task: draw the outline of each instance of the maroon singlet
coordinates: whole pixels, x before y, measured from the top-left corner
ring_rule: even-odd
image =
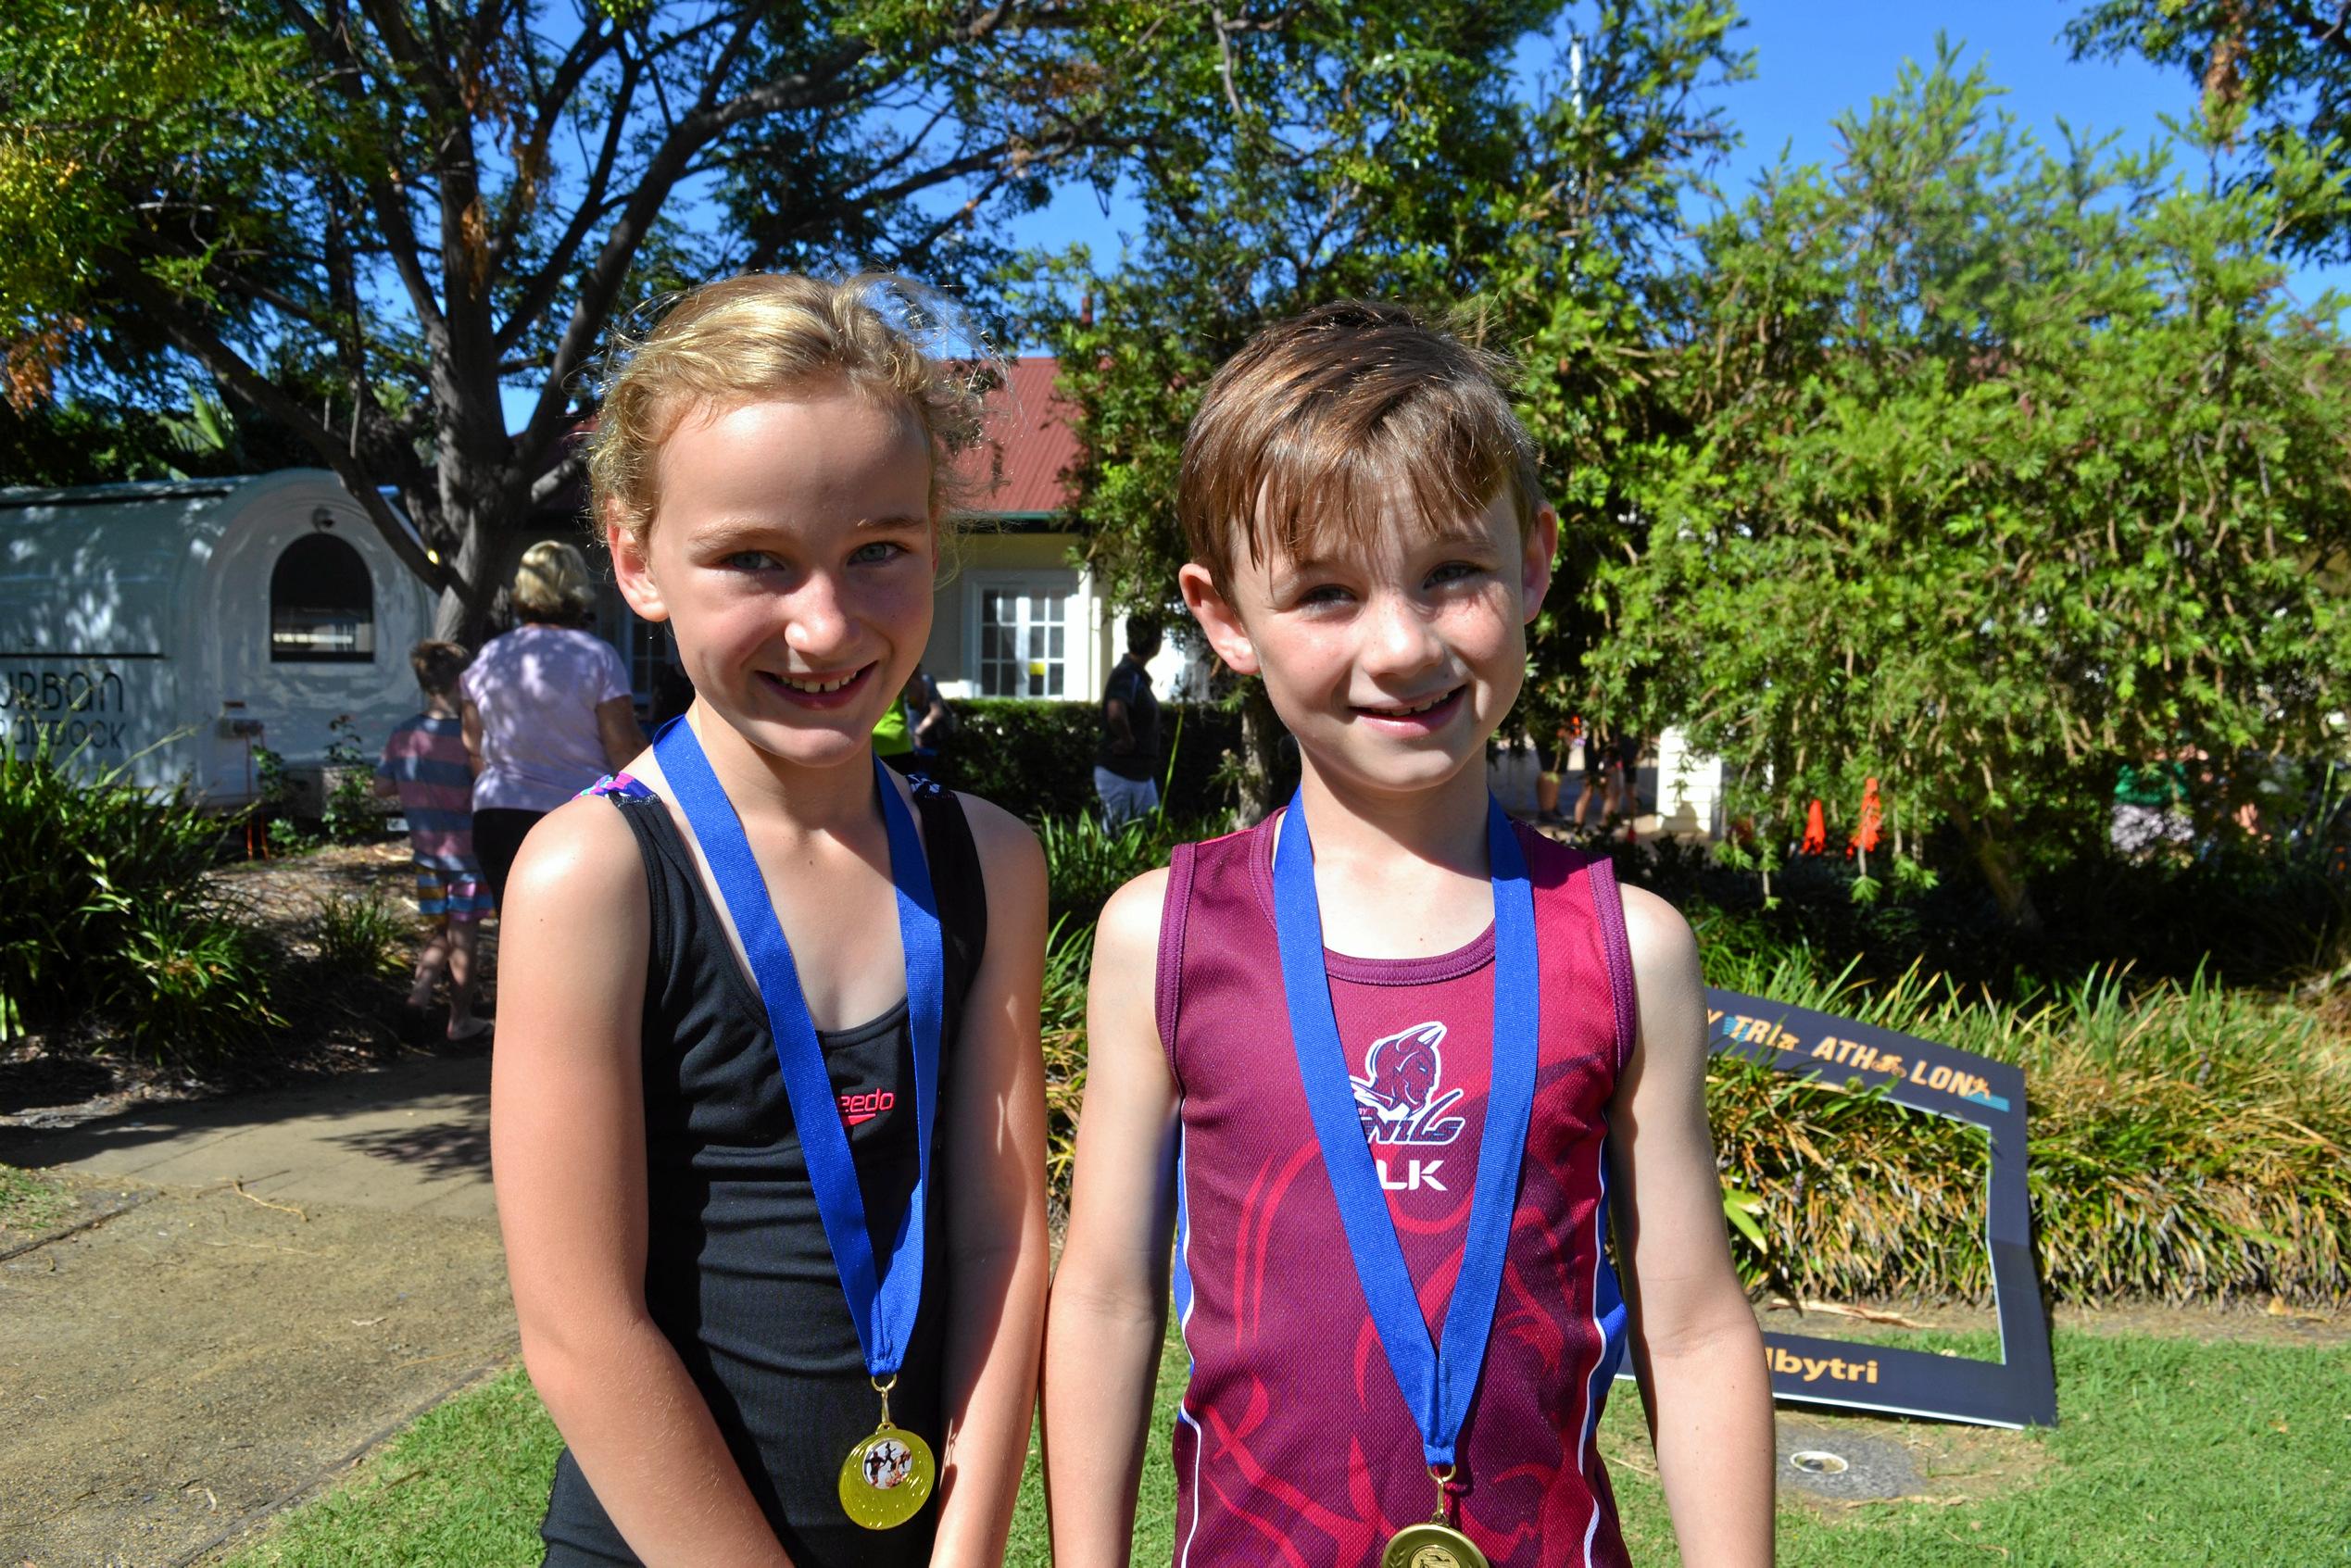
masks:
[[[1176,850],[1163,918],[1156,998],[1159,1030],[1181,1094],[1176,1303],[1192,1368],[1174,1432],[1176,1568],[1374,1568],[1389,1535],[1431,1514],[1435,1497],[1417,1431],[1385,1360],[1349,1251],[1288,1035],[1272,896],[1273,819],[1255,829]],[[1621,1565],[1628,1562],[1592,1431],[1623,1348],[1625,1311],[1603,1250],[1605,1111],[1635,1035],[1634,996],[1619,894],[1607,859],[1572,851],[1521,827],[1534,893],[1543,1006],[1536,1095],[1492,1336],[1460,1444],[1459,1524],[1496,1566]],[[1403,1253],[1433,1336],[1440,1329],[1463,1251],[1490,1072],[1493,937],[1491,928],[1465,948],[1427,959],[1372,960],[1326,953],[1334,1010]]]

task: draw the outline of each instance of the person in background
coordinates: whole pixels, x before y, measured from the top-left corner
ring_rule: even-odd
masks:
[[[493,908],[474,852],[471,809],[472,772],[459,712],[458,686],[470,657],[462,646],[446,641],[423,641],[410,650],[411,665],[424,697],[424,710],[394,729],[374,771],[373,794],[398,801],[408,825],[416,870],[419,913],[434,929],[420,956],[407,1004],[410,1034],[416,1033],[445,973],[449,985],[449,1015],[445,1036],[455,1044],[479,1039],[492,1025],[474,1014],[471,978],[478,921]]]
[[[1157,809],[1159,800],[1156,780],[1160,762],[1159,708],[1146,666],[1162,646],[1163,632],[1158,620],[1138,616],[1127,622],[1126,651],[1109,677],[1101,705],[1102,737],[1096,757],[1094,778],[1109,828]]]
[[[912,770],[944,784],[946,781],[944,750],[956,733],[957,721],[953,710],[948,706],[936,682],[919,662],[903,693],[903,704],[911,727]]]
[[[594,601],[583,553],[570,544],[548,539],[525,550],[513,580],[511,600],[520,626],[488,642],[461,679],[463,736],[476,773],[472,799],[475,847],[495,901],[503,906],[506,881],[524,837],[537,821],[641,751],[647,742],[635,716],[627,671],[613,646],[584,629]]]

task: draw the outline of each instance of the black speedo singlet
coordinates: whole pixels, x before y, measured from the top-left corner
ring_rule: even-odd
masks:
[[[836,1490],[842,1456],[874,1427],[878,1411],[809,1183],[761,1000],[742,972],[686,845],[660,798],[610,794],[635,834],[646,865],[652,916],[642,1036],[649,1225],[645,1292],[650,1314],[675,1348],[778,1537],[798,1568],[920,1568],[930,1557],[937,1503],[896,1530],[869,1531],[848,1521]],[[879,1019],[819,1035],[847,1124],[877,1258],[886,1258],[917,1175],[911,1036],[903,1002]],[[951,793],[919,785],[914,793],[944,935],[946,994],[940,1084],[946,1099],[963,1000],[984,947],[987,915],[979,863],[960,803]],[[939,1444],[945,1283],[943,1184],[934,1177],[926,1228],[928,1287],[891,1403],[894,1420]],[[542,1534],[556,1568],[637,1563],[567,1450],[559,1458]],[[934,1173],[943,1168],[949,1123],[935,1119]]]

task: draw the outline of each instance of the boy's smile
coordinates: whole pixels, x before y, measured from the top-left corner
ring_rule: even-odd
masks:
[[[660,447],[659,497],[647,539],[612,539],[622,588],[640,615],[671,621],[682,664],[698,694],[761,749],[785,761],[822,767],[855,757],[920,659],[931,625],[936,543],[930,510],[931,454],[921,429],[902,408],[839,383],[819,383],[791,395],[685,417]]]
[[[1557,521],[1547,506],[1522,533],[1514,497],[1506,485],[1474,519],[1433,529],[1408,513],[1399,493],[1386,525],[1369,546],[1336,541],[1299,558],[1255,561],[1238,552],[1229,596],[1218,592],[1204,567],[1184,568],[1185,595],[1218,655],[1238,672],[1261,674],[1276,709],[1325,783],[1385,792],[1414,792],[1449,781],[1477,755],[1515,700],[1524,678],[1525,630],[1549,584]]]

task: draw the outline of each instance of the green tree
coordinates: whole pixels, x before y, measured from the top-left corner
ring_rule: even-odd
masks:
[[[1321,56],[1289,41],[1309,9],[1204,8],[1162,0],[1055,6],[954,0],[847,0],[810,7],[719,0],[19,0],[0,24],[0,350],[20,408],[61,370],[106,384],[177,386],[190,362],[336,470],[413,571],[444,592],[444,630],[478,632],[506,529],[575,482],[575,428],[593,405],[592,369],[610,316],[662,288],[745,267],[896,266],[952,282],[986,271],[993,219],[1042,202],[1056,180],[1112,180],[1122,160],[1217,112],[1232,60],[1311,70]],[[523,428],[509,433],[501,393],[530,395]],[[422,534],[415,544],[378,492],[387,486]]]
[[[1603,0],[1582,29],[1560,34],[1556,4],[1357,9],[1326,24],[1352,34],[1353,53],[1328,45],[1339,71],[1279,75],[1238,58],[1226,82],[1230,117],[1209,135],[1156,148],[1142,161],[1145,230],[1107,270],[1084,248],[1050,261],[1038,318],[1061,356],[1061,390],[1074,406],[1082,446],[1071,514],[1087,534],[1086,558],[1115,603],[1135,609],[1170,609],[1184,550],[1173,510],[1183,433],[1213,370],[1264,324],[1336,297],[1397,297],[1437,306],[1487,293],[1464,317],[1466,328],[1528,366],[1524,394],[1572,520],[1605,515],[1618,450],[1648,436],[1654,420],[1641,361],[1650,353],[1642,302],[1678,225],[1679,195],[1732,135],[1704,100],[1704,90],[1746,69],[1729,45],[1736,13],[1727,0]],[[1245,815],[1272,808],[1279,724],[1255,683],[1243,684]],[[1538,653],[1553,673],[1536,691],[1554,707],[1565,701],[1580,622],[1570,610],[1538,625]],[[1528,103],[1512,95],[1511,54],[1536,29],[1552,29],[1561,44],[1556,69]]]
[[[2095,0],[2065,31],[2077,57],[2136,55],[2181,72],[2196,84],[2198,114],[2217,140],[2229,144],[2249,129],[2262,156],[2237,169],[2236,177],[2282,187],[2282,236],[2294,249],[2332,260],[2351,259],[2351,191],[2344,173],[2351,158],[2351,8],[2335,0]]]
[[[1953,829],[2013,922],[2032,926],[2032,866],[2097,837],[2118,765],[2181,749],[2332,754],[2351,619],[2316,569],[2351,545],[2351,372],[2328,300],[2299,312],[2284,298],[2278,192],[2251,184],[2211,195],[2148,159],[2078,144],[2046,153],[1998,114],[1981,68],[1962,72],[1948,48],[1931,68],[1906,67],[1893,94],[1840,120],[1841,166],[1776,169],[1754,197],[1707,228],[1690,277],[1676,367],[1694,438],[1652,469],[1639,506],[1646,537],[1594,583],[1610,625],[1592,659],[1603,685],[1723,757],[1737,800],[1768,817],[1815,797],[1852,803],[1875,775],[1908,839]]]

